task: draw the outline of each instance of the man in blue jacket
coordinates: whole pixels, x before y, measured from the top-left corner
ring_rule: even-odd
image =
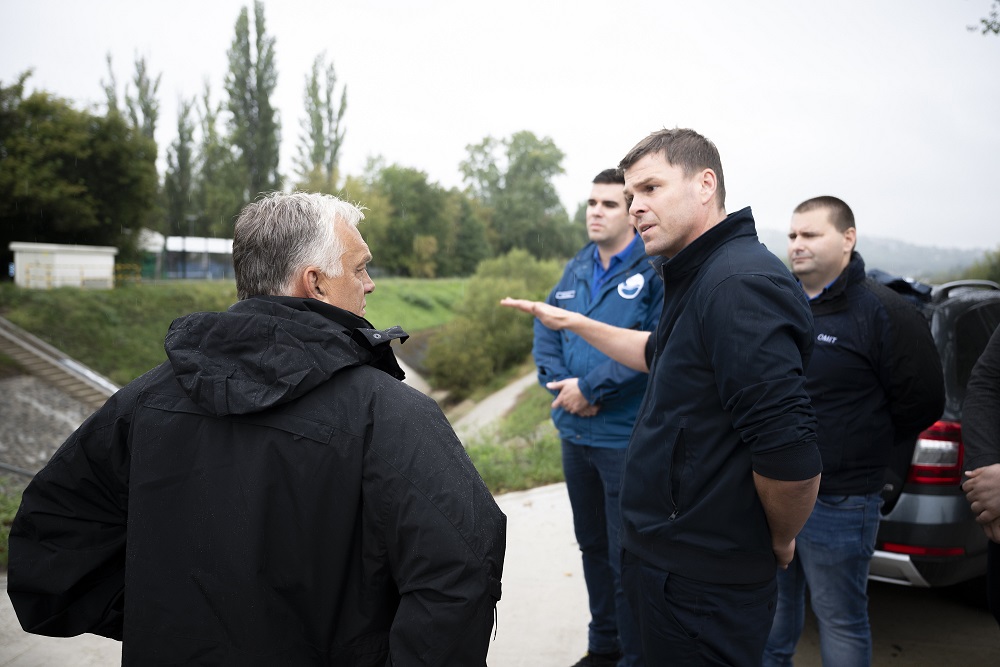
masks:
[[[574,333],[549,330],[536,320],[533,349],[540,383],[553,393],[552,417],[562,440],[562,460],[589,597],[591,616],[588,637],[588,653],[574,667],[634,667],[641,664],[641,649],[620,583],[620,521],[619,494],[627,444],[645,390],[646,376],[611,359]],[[623,192],[624,178],[616,169],[606,169],[595,177],[585,213],[589,242],[567,265],[561,280],[551,292],[546,302],[622,328],[650,331],[655,327],[662,298],[662,283],[649,262],[643,245],[631,223]]]
[[[803,202],[793,211],[788,244],[789,262],[809,301],[816,332],[814,351],[807,373],[806,387],[817,414],[819,447],[824,467],[816,505],[796,541],[796,556],[788,568],[778,573],[779,600],[763,663],[767,667],[790,666],[804,624],[806,589],[810,592],[811,607],[818,620],[823,665],[870,665],[872,648],[867,607],[867,579],[880,518],[881,492],[895,446],[912,446],[918,434],[941,416],[945,400],[941,361],[925,318],[899,294],[866,276],[864,260],[856,251],[855,217],[849,206],[837,197],[821,196]]]
[[[804,372],[812,346],[812,319],[803,292],[780,261],[759,243],[749,207],[727,215],[721,159],[714,144],[690,128],[657,131],[639,142],[621,161],[630,215],[664,283],[663,309],[656,329],[651,333],[622,329],[544,303],[507,299],[501,303],[536,315],[547,328],[575,332],[617,361],[649,374],[648,388],[631,437],[621,491],[623,564],[621,579],[641,637],[644,661],[648,664],[759,666],[773,617],[777,591],[775,572],[792,561],[796,536],[813,508],[822,467],[816,443],[815,416],[805,389]]]

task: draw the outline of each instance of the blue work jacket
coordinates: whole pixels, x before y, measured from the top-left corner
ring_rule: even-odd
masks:
[[[578,417],[560,408],[552,410],[552,417],[562,439],[576,444],[618,448],[626,447],[645,389],[647,376],[614,361],[571,332],[549,330],[535,320],[533,352],[541,385],[568,378],[579,378],[579,388],[590,403],[600,405],[599,413],[592,417]],[[650,331],[656,327],[663,299],[663,284],[650,262],[641,239],[637,239],[628,255],[613,268],[595,295],[591,293],[594,264],[594,243],[587,244],[568,264],[560,281],[548,296],[547,303],[583,314],[593,319],[620,327]]]

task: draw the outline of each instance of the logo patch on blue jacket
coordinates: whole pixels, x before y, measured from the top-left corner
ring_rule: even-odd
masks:
[[[555,298],[557,300],[566,300],[575,298],[575,290],[556,291]]]
[[[624,282],[618,284],[617,289],[619,295],[623,298],[629,300],[636,298],[642,290],[645,284],[645,279],[643,274],[639,273],[628,277]]]

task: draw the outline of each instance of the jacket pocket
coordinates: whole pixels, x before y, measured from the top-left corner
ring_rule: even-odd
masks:
[[[623,511],[634,509],[638,512],[634,518],[637,524],[659,523],[676,518],[684,509],[682,492],[687,456],[684,435],[686,418],[682,418],[678,424],[660,424],[653,433],[645,434],[642,438],[631,442],[627,453],[626,472],[623,477],[621,494]]]

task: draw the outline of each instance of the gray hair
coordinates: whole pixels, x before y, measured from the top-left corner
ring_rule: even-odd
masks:
[[[257,295],[288,295],[294,292],[298,272],[309,266],[315,266],[332,278],[342,274],[342,257],[346,248],[337,227],[344,224],[355,226],[365,217],[359,207],[330,195],[315,193],[296,192],[291,194],[274,192],[266,194],[243,208],[235,224],[233,243],[233,257],[238,299],[242,300]]]

